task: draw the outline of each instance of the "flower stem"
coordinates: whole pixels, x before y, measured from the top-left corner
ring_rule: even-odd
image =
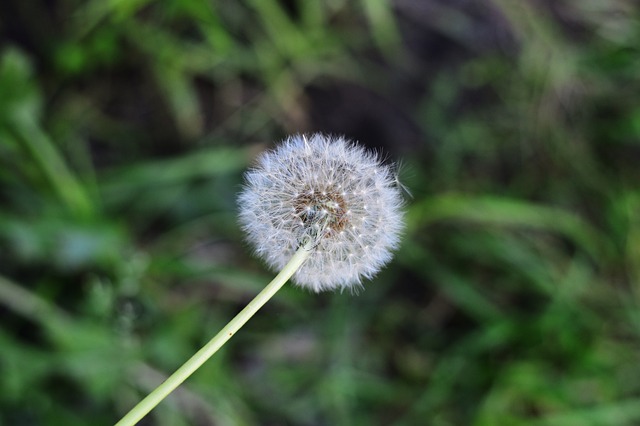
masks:
[[[309,247],[303,246],[298,250],[287,264],[273,280],[239,313],[213,338],[168,378],[121,419],[115,426],[133,426],[139,421],[201,366],[241,328],[291,277],[300,267],[308,257],[310,253]]]

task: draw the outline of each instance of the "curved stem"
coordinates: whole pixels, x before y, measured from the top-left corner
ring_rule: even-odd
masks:
[[[119,421],[115,426],[133,426],[139,421],[201,366],[241,328],[291,277],[300,267],[308,257],[310,253],[309,247],[304,246],[299,249],[280,272],[264,289],[213,338],[177,370]]]

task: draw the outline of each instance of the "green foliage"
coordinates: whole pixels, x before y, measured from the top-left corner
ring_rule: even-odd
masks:
[[[445,425],[632,425],[640,423],[640,139],[640,11],[632,0],[592,2],[480,2],[362,1],[249,0],[236,2],[170,0],[4,2],[0,9],[0,269],[0,425],[58,425],[112,424],[221,328],[272,276],[249,252],[236,223],[235,199],[243,172],[260,150],[289,133],[312,131],[344,133],[404,161],[399,177],[414,196],[407,203],[407,232],[396,260],[356,297],[346,294],[312,295],[286,286],[241,332],[151,416],[148,424]]]

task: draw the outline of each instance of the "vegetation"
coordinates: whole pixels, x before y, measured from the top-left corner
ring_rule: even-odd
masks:
[[[407,229],[395,261],[359,293],[313,293],[287,286],[171,398],[144,420],[147,425],[280,425],[631,425],[640,424],[640,152],[640,10],[633,0],[515,2],[290,0],[205,1],[92,0],[4,1],[0,7],[0,292],[0,426],[113,424],[234,316],[274,275],[251,254],[237,223],[236,197],[246,168],[259,152],[291,133],[319,131],[345,135],[404,163],[399,178],[412,194],[407,200]]]

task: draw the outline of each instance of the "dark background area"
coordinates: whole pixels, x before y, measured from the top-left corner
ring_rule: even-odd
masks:
[[[312,294],[287,285],[224,348],[141,424],[150,425],[635,425],[640,423],[640,7],[632,0],[574,1],[368,0],[119,1],[37,0],[0,3],[0,425],[111,425],[208,340],[274,276],[251,253],[236,222],[236,197],[245,171],[257,154],[290,134],[319,131],[347,136],[401,164],[400,179],[407,188],[407,230],[393,262],[358,294]]]

